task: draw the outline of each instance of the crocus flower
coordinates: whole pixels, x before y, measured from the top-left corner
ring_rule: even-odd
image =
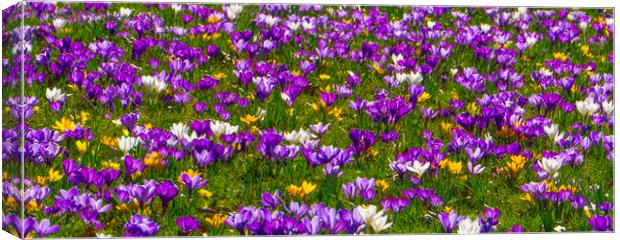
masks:
[[[186,237],[190,233],[199,229],[199,222],[192,216],[185,216],[177,218],[176,222],[177,226],[181,229]]]
[[[49,235],[53,234],[59,231],[61,226],[57,225],[51,225],[49,219],[44,219],[40,221],[41,222],[35,224],[34,229],[37,234],[39,237],[44,238]]]
[[[422,176],[428,169],[430,166],[430,162],[426,162],[425,164],[420,163],[420,161],[413,161],[413,164],[409,165],[407,165],[407,169],[412,172],[416,174],[417,174],[418,177]]]
[[[192,191],[196,189],[201,188],[208,184],[208,180],[203,181],[200,175],[201,174],[198,174],[192,177],[186,173],[182,173],[180,176],[181,181],[184,186],[188,189],[188,201],[191,201],[191,195]]]
[[[588,222],[592,228],[593,231],[612,231],[612,218],[609,216],[603,216],[595,215],[590,218]]]
[[[481,230],[481,228],[478,218],[474,219],[466,218],[462,220],[458,223],[459,228],[457,232],[459,234],[479,234]]]
[[[46,89],[46,97],[50,103],[50,108],[55,112],[59,112],[63,105],[66,100],[66,96],[60,89],[56,88],[48,89],[50,88]]]
[[[273,195],[267,192],[262,193],[262,197],[261,204],[266,207],[275,208],[279,205],[280,205],[280,199],[283,199],[283,195],[281,193],[279,189],[277,189],[274,193]]]
[[[459,217],[456,212],[456,211],[452,210],[449,214],[442,212],[437,215],[437,216],[441,223],[446,233],[450,233],[454,230],[453,229],[457,227],[457,224],[466,217],[463,216]]]
[[[129,221],[124,226],[125,232],[126,230],[125,236],[130,237],[145,237],[152,236],[159,231],[160,227],[156,222],[150,220],[150,217],[146,216],[144,218],[141,214],[136,214],[131,217]]]
[[[177,187],[172,181],[168,180],[164,180],[164,181],[158,184],[156,188],[156,194],[160,199],[162,203],[162,215],[164,215],[169,205],[170,201],[171,201],[177,196],[178,192],[179,191]]]
[[[554,177],[561,167],[563,163],[563,160],[558,156],[554,156],[556,157],[543,157],[538,163],[543,170],[549,174],[549,175]]]

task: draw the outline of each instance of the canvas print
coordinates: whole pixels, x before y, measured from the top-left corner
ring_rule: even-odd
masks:
[[[612,8],[558,8],[438,6],[390,6],[251,4],[56,2],[22,1],[2,11],[2,230],[22,238],[119,237],[374,234],[514,234],[526,232],[604,232],[615,231],[613,198],[614,124],[614,17]]]

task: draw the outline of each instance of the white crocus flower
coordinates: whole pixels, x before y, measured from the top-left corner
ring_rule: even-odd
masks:
[[[416,72],[414,73],[410,73],[410,76],[408,80],[409,84],[416,85],[418,85],[423,81],[423,77],[421,73],[420,72]]]
[[[210,127],[214,134],[214,135],[218,136],[226,134],[230,134],[235,133],[237,132],[239,127],[238,126],[234,126],[227,122],[212,120],[210,123]]]
[[[180,122],[178,123],[173,124],[170,130],[171,133],[176,136],[179,140],[184,139],[189,136],[189,132],[190,130],[188,126],[185,124]]]
[[[557,172],[558,172],[562,165],[562,161],[559,157],[555,156],[557,157],[553,157],[547,158],[543,157],[542,160],[539,160],[539,165],[542,167],[545,172],[549,173],[550,176],[554,176],[554,178]]]
[[[269,26],[273,26],[275,24],[279,21],[279,19],[270,15],[267,15],[264,20]]]
[[[295,31],[299,28],[300,24],[300,22],[298,21],[289,21],[287,24],[287,26],[290,30]]]
[[[243,5],[237,4],[230,4],[226,10],[227,17],[230,19],[235,19],[239,16],[243,9]]]
[[[558,225],[553,229],[557,232],[563,232],[567,229],[566,228],[560,225]]]
[[[171,7],[174,11],[176,13],[180,12],[182,10],[182,6],[179,4],[172,4]]]
[[[52,21],[53,25],[56,30],[62,29],[66,24],[66,20],[61,18],[57,18]]]
[[[602,104],[603,110],[607,115],[612,116],[614,111],[614,105],[613,101],[609,100],[608,101],[604,101]]]
[[[65,98],[66,95],[59,89],[55,87],[51,89],[46,89],[46,98],[51,102],[56,102],[61,100]]]
[[[167,86],[167,85],[164,80],[157,78],[159,77],[151,76],[142,76],[141,80],[144,87],[152,91],[160,92],[164,90]]]
[[[119,13],[121,17],[126,17],[130,16],[133,11],[134,10],[132,10],[128,8],[121,7],[119,10]]]
[[[293,131],[284,133],[284,139],[292,143],[299,143],[304,144],[309,141],[314,139],[317,137],[310,130],[306,130],[302,128],[298,131]]]
[[[555,143],[556,143],[562,139],[563,139],[564,135],[564,133],[560,133],[559,128],[557,124],[550,124],[552,125],[543,127],[544,130],[547,136]]]
[[[407,165],[407,169],[412,172],[417,174],[418,176],[418,177],[423,175],[428,169],[430,166],[430,162],[426,162],[425,164],[422,164],[418,161],[413,161],[415,162],[411,165]]]
[[[488,33],[491,27],[489,24],[481,24],[480,28],[482,32],[487,33]]]
[[[399,61],[404,59],[403,55],[399,54],[392,54],[391,58],[393,62],[394,65],[398,65],[398,63]]]
[[[113,236],[109,234],[101,233],[96,233],[96,237],[102,239],[108,238],[112,238]]]
[[[465,218],[459,222],[459,228],[457,232],[459,234],[479,234],[481,230],[481,227],[478,218],[471,219],[469,218]]]
[[[139,139],[134,137],[121,136],[121,137],[117,139],[118,144],[118,148],[125,153],[127,153],[134,149],[138,144],[139,143]]]
[[[377,213],[373,219],[371,219],[370,225],[373,229],[375,233],[378,233],[391,227],[392,223],[388,223],[388,217],[385,215],[383,210],[378,213]]]
[[[383,210],[377,212],[377,207],[374,205],[370,205],[366,207],[359,206],[355,209],[360,215],[362,219],[363,219],[367,226],[370,225],[376,233],[378,233],[383,230],[388,229],[393,224],[387,222],[387,217]]]
[[[592,98],[587,98],[586,100],[582,101],[577,101],[576,103],[576,107],[578,111],[579,112],[583,115],[585,116],[589,116],[595,113],[599,110],[599,106],[598,104],[594,102]]]

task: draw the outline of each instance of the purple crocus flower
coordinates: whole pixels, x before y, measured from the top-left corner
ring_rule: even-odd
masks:
[[[126,232],[123,236],[130,237],[145,237],[152,236],[159,231],[160,226],[155,222],[150,220],[150,217],[146,216],[144,218],[141,214],[136,214],[131,217],[129,221],[123,226]]]
[[[199,173],[197,176],[191,177],[187,174],[183,172],[180,176],[181,180],[184,185],[190,192],[194,190],[195,189],[201,188],[208,184],[208,180],[203,181]]]
[[[284,198],[279,189],[277,189],[274,193],[273,195],[267,192],[264,192],[262,195],[262,199],[260,203],[265,207],[276,208],[281,203],[280,200]]]
[[[398,141],[400,138],[399,134],[395,131],[388,131],[390,132],[381,133],[381,138],[383,142],[388,143],[396,141]]]
[[[139,184],[132,185],[131,189],[130,190],[130,195],[138,201],[141,207],[145,204],[150,203],[153,199],[155,195],[157,183],[153,180],[149,180],[151,181],[145,179],[142,185],[137,185]]]
[[[351,129],[349,132],[349,136],[351,140],[352,144],[351,146],[352,150],[356,153],[357,156],[360,156],[366,150],[374,145],[376,141],[376,135],[371,131],[367,130]]]
[[[524,231],[523,227],[519,226],[521,225],[515,224],[514,224],[512,228],[507,229],[506,232],[517,233],[522,233]]]
[[[321,93],[320,96],[322,102],[328,107],[332,106],[336,101],[338,97],[339,96],[335,93]]]
[[[40,222],[35,224],[34,227],[35,232],[37,233],[40,238],[44,238],[49,235],[53,234],[59,231],[61,226],[57,225],[51,225],[49,219],[44,219],[40,221]]]
[[[177,186],[170,180],[164,180],[164,181],[158,184],[155,192],[156,194],[160,199],[162,203],[162,215],[164,215],[169,205],[170,201],[171,201],[177,196],[179,191]]]
[[[456,211],[452,210],[448,215],[444,212],[439,213],[437,216],[441,223],[446,233],[451,233],[461,220],[465,218],[464,216],[460,216],[460,218],[457,214]]]
[[[199,229],[199,222],[192,216],[185,216],[177,218],[176,222],[177,226],[181,229],[186,237],[190,233]]]
[[[350,200],[351,200],[356,197],[357,189],[354,183],[350,182],[347,183],[342,185],[342,190],[345,196]]]
[[[605,216],[593,215],[588,222],[592,228],[593,231],[612,231],[612,225],[613,219],[609,216]]]
[[[321,122],[319,122],[319,123],[311,125],[310,124],[310,129],[315,133],[320,136],[323,136],[330,128],[332,123],[324,124]]]

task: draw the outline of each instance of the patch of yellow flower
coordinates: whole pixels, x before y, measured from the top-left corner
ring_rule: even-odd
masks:
[[[561,52],[555,52],[557,53],[553,53],[554,58],[557,59],[558,59],[562,61],[566,61],[567,59],[567,57],[565,53]]]
[[[467,106],[467,111],[472,115],[476,115],[479,111],[480,109],[477,103],[475,101],[470,103]]]
[[[444,206],[443,212],[448,213],[448,215],[451,211],[455,210],[454,208],[446,205],[447,206]]]
[[[82,125],[86,125],[86,123],[90,118],[90,113],[83,111],[81,111],[80,114],[79,119],[80,117],[80,122]]]
[[[376,148],[372,147],[369,147],[366,151],[367,154],[374,157],[378,155],[378,150],[377,152]]]
[[[342,115],[340,114],[342,114],[342,110],[336,107],[335,107],[329,111],[328,114],[328,115],[332,116],[338,120],[339,121],[343,119]]]
[[[25,206],[26,211],[31,212],[37,212],[41,210],[41,206],[39,206],[35,200],[30,200]]]
[[[220,20],[218,16],[216,15],[213,15],[209,16],[207,20],[208,22],[208,23],[212,24],[218,22]]]
[[[451,98],[455,100],[459,100],[459,96],[457,91],[456,90],[452,90],[451,94]]]
[[[288,188],[288,193],[293,197],[297,197],[303,199],[311,193],[317,188],[317,184],[310,183],[304,180],[300,186],[295,185],[291,184]]]
[[[319,79],[323,81],[328,80],[332,79],[331,78],[331,76],[327,74],[320,74],[319,77]]]
[[[86,151],[88,147],[89,143],[88,141],[78,140],[75,143],[79,153],[82,154],[84,154]]]
[[[528,193],[524,193],[522,197],[520,197],[522,200],[531,202],[533,199],[532,195]]]
[[[43,176],[36,176],[33,181],[37,184],[40,185],[47,185],[47,178]]]
[[[292,75],[297,76],[301,76],[302,75],[301,71],[296,69],[297,70],[293,70],[291,73]]]
[[[258,121],[259,118],[255,116],[248,114],[244,117],[240,118],[240,121],[244,123],[249,126]]]
[[[215,74],[214,77],[216,79],[221,80],[226,78],[226,74],[222,72],[219,72]]]
[[[120,168],[120,163],[116,162],[107,161],[103,161],[101,164],[103,168],[110,168],[115,170],[119,170]]]
[[[582,45],[581,47],[581,51],[584,57],[591,58],[593,57],[593,54],[589,52],[589,46],[587,45]]]
[[[373,62],[373,66],[372,64],[374,70],[380,74],[383,74],[385,70],[380,66],[379,65],[377,62]]]
[[[431,96],[432,95],[426,92],[424,92],[418,97],[417,101],[421,103],[425,102],[430,99]]]
[[[211,218],[207,217],[205,218],[205,222],[210,225],[216,227],[218,227],[222,225],[226,219],[226,217],[222,217],[222,215],[218,214],[214,214]]]
[[[445,134],[449,134],[451,133],[453,128],[453,124],[452,124],[448,122],[442,122],[441,121],[440,126],[442,130]]]
[[[49,169],[48,172],[47,180],[50,182],[56,182],[62,180],[63,176],[63,174],[59,171],[57,171],[53,169]]]
[[[448,159],[443,159],[439,164],[440,168],[442,168],[447,169],[450,173],[454,174],[458,174],[462,173],[463,164],[459,161],[452,161]]]
[[[590,208],[584,207],[583,209],[584,213],[588,219],[592,217],[592,214],[590,210],[588,209]]]
[[[99,141],[105,145],[114,148],[117,146],[117,138],[110,136],[103,136],[101,140]]]
[[[76,125],[75,124],[73,121],[64,117],[62,117],[60,121],[56,121],[54,126],[53,128],[58,130],[60,133],[64,133],[66,131],[72,131],[74,130]]]
[[[521,155],[511,155],[510,157],[511,161],[507,163],[507,167],[511,172],[512,176],[515,177],[518,172],[522,169],[524,168],[526,161],[527,161],[525,157]]]
[[[384,191],[384,192],[388,190],[389,186],[390,186],[388,182],[382,179],[380,179],[376,181],[376,185],[383,191]]]
[[[13,208],[16,208],[20,206],[20,202],[19,204],[12,196],[8,196],[8,198],[4,199],[4,205],[6,205]]]
[[[143,162],[147,167],[159,169],[163,168],[163,157],[159,152],[158,154],[157,150],[146,155]]]

